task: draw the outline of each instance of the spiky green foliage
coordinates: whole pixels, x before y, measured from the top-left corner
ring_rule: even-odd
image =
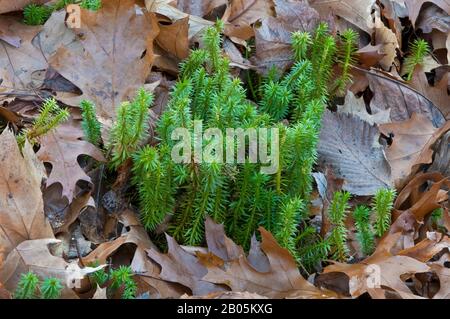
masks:
[[[153,101],[153,94],[146,92],[144,88],[140,88],[132,102],[124,102],[118,107],[116,123],[112,128],[110,134],[110,141],[109,148],[111,152],[111,166],[116,169],[127,160],[128,160],[137,149],[139,145],[147,136],[148,128],[149,108]]]
[[[40,287],[41,294],[41,298],[44,299],[57,299],[61,297],[61,294],[63,287],[60,280],[56,278],[45,278]]]
[[[112,270],[110,274],[111,281],[111,289],[116,290],[120,288],[123,289],[122,295],[122,299],[135,299],[137,292],[137,285],[133,278],[134,275],[133,272],[129,266],[120,266],[118,269]]]
[[[32,272],[28,272],[28,273],[21,274],[21,276],[14,294],[14,298],[17,299],[34,299],[38,297],[39,277],[38,279],[37,275]]]
[[[95,145],[99,146],[101,142],[101,123],[97,120],[96,115],[95,106],[91,101],[83,100],[80,105],[82,112],[82,121],[81,126],[83,130],[86,140],[90,142]]]
[[[327,258],[331,251],[331,245],[329,239],[322,239],[317,233],[315,228],[311,226],[308,226],[299,234],[296,240],[297,241],[298,251],[296,255],[299,262],[307,271],[311,271],[323,261]]]
[[[41,107],[40,111],[38,115],[34,121],[31,127],[23,130],[17,137],[18,144],[22,147],[27,139],[32,145],[37,144],[39,137],[46,134],[55,128],[60,124],[65,121],[69,118],[70,114],[68,110],[59,108],[58,104],[54,98],[50,98],[45,100]]]
[[[296,62],[287,74],[279,76],[273,70],[255,91],[254,97],[260,96],[259,100],[249,101],[242,81],[230,75],[229,61],[221,52],[221,32],[222,24],[218,24],[205,30],[202,47],[192,51],[190,56],[181,65],[180,78],[172,89],[167,107],[156,126],[156,136],[160,142],[155,146],[140,148],[133,153],[133,180],[138,192],[143,222],[147,229],[153,230],[164,221],[169,223],[168,232],[183,244],[200,245],[204,239],[204,220],[207,215],[224,224],[231,238],[246,248],[258,226],[262,225],[275,234],[279,241],[295,255],[300,262],[312,268],[329,254],[331,246],[330,241],[321,239],[314,228],[308,228],[304,220],[307,214],[312,186],[311,173],[317,158],[317,145],[321,127],[321,119],[329,96],[328,89],[331,85],[332,66],[336,59],[336,43],[323,23],[314,34],[302,33],[293,33],[293,54]],[[277,128],[279,133],[279,165],[275,173],[265,174],[260,169],[265,165],[249,161],[251,138],[239,142],[235,137],[227,141],[227,129],[243,129],[251,136],[251,130],[262,137],[262,128]],[[172,138],[176,128],[187,129],[189,141],[198,140],[198,120],[203,129],[214,128],[222,132],[223,140],[216,143],[213,152],[206,151],[214,139],[202,138],[202,154],[190,151],[181,163],[173,161],[170,154],[175,150],[180,151],[178,142]],[[246,146],[245,161],[225,163],[225,153],[242,145]],[[121,122],[123,110],[119,109],[117,121]],[[203,155],[209,155],[215,160],[206,160]],[[170,221],[165,218],[172,214]]]
[[[431,51],[428,44],[425,40],[421,39],[416,39],[411,45],[409,49],[409,54],[404,61],[404,65],[403,63],[407,81],[411,81],[413,73],[416,66],[423,64],[424,59],[426,55]]]
[[[41,25],[45,23],[50,16],[53,10],[50,6],[34,4],[32,3],[24,7],[23,12],[24,19],[24,23],[30,25]]]
[[[439,221],[443,218],[443,210],[442,208],[438,208],[434,210],[433,211],[431,215],[431,222],[436,225],[440,222]]]
[[[297,31],[292,34],[292,46],[294,53],[294,60],[296,61],[300,61],[306,59],[308,50],[312,42],[310,33],[306,32],[301,32]]]
[[[372,206],[372,210],[375,212],[376,218],[374,226],[375,234],[380,237],[389,229],[391,222],[391,213],[393,206],[394,200],[396,196],[396,192],[394,189],[380,188],[376,193],[373,199]]]
[[[370,255],[373,251],[375,247],[375,243],[374,234],[371,224],[370,215],[371,217],[371,212],[369,208],[365,206],[357,206],[353,213],[353,217],[355,221],[355,225],[357,233],[356,234],[356,238],[364,255]]]
[[[329,210],[329,217],[333,227],[331,234],[329,238],[331,242],[333,254],[333,259],[340,261],[347,261],[349,254],[349,250],[347,244],[347,229],[345,225],[345,220],[347,216],[349,209],[348,201],[350,198],[350,193],[345,191],[338,191],[340,192],[335,192]]]
[[[278,215],[276,228],[275,229],[275,237],[280,245],[286,248],[295,256],[297,253],[296,241],[298,232],[298,225],[301,219],[305,214],[305,203],[301,198],[297,197],[288,197],[283,200],[281,206],[281,210]]]
[[[358,43],[357,45],[358,35],[356,32],[351,29],[347,29],[342,33],[341,38],[341,45],[338,50],[338,59],[339,65],[342,70],[341,76],[337,80],[335,85],[338,92],[343,93],[345,88],[346,84],[351,82],[350,67],[356,63],[356,53],[358,49]]]
[[[93,11],[98,11],[101,7],[102,3],[101,0],[82,0],[80,4],[80,6],[81,8]]]

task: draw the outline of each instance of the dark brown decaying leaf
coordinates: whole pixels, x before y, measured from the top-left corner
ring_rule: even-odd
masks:
[[[44,214],[44,210],[41,189],[41,182],[45,174],[44,167],[37,159],[31,147],[27,142],[24,148],[22,156],[13,133],[9,129],[5,129],[0,136],[0,147],[1,151],[0,156],[0,261],[6,259],[7,254],[15,248],[20,243],[26,240],[34,239],[49,238],[53,238],[53,232]]]
[[[97,113],[103,120],[107,126],[111,125],[110,120],[115,118],[116,109],[122,101],[130,99],[134,96],[136,89],[144,84],[145,79],[150,72],[150,67],[153,60],[153,40],[159,32],[155,16],[135,7],[135,0],[111,0],[104,3],[98,12],[83,10],[81,16],[81,28],[78,32],[78,40],[83,48],[82,55],[78,51],[74,52],[64,47],[60,47],[50,59],[49,62],[53,68],[83,91],[82,98],[89,99],[97,105]]]
[[[67,198],[71,202],[74,197],[76,184],[79,180],[90,182],[90,178],[86,174],[80,166],[77,160],[80,155],[88,155],[99,161],[106,161],[100,150],[90,143],[82,140],[84,134],[80,127],[79,121],[75,121],[74,119],[70,119],[69,121],[60,125],[56,129],[45,135],[40,140],[41,147],[38,152],[37,155],[41,161],[49,163],[53,166],[47,182],[47,187],[55,183],[59,183],[63,186],[62,196]]]
[[[326,111],[323,118],[319,144],[318,147],[319,161],[323,166],[328,165],[333,168],[335,175],[344,180],[343,189],[357,195],[373,195],[379,188],[392,186],[391,170],[384,156],[382,147],[378,142],[379,132],[377,128],[351,115],[330,112]]]

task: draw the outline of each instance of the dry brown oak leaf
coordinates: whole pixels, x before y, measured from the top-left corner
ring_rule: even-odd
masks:
[[[36,157],[30,145],[26,143],[22,151],[24,156],[22,156],[13,133],[9,129],[5,129],[0,136],[0,250],[0,261],[6,259],[6,257],[17,245],[26,240],[32,239],[53,238],[53,232],[48,221],[45,219],[43,202],[41,190],[41,182],[45,172],[43,166]]]
[[[144,84],[146,78],[150,72],[150,68],[153,60],[153,41],[159,31],[156,18],[153,14],[146,13],[144,8],[138,7],[135,0],[110,0],[102,3],[102,8],[96,12],[82,9],[81,16],[81,29],[75,29],[78,35],[78,39],[84,49],[81,53],[77,51],[73,52],[64,47],[60,47],[50,59],[49,64],[63,76],[82,90],[83,94],[80,98],[89,99],[97,105],[97,113],[102,119],[106,127],[110,127],[111,120],[115,118],[116,109],[122,101],[131,99],[135,94],[136,89]]]
[[[75,196],[76,183],[81,180],[91,182],[90,178],[80,166],[77,160],[80,155],[88,155],[99,161],[106,161],[100,150],[90,143],[82,140],[84,134],[76,120],[70,119],[69,121],[62,124],[52,131],[40,138],[41,147],[37,154],[39,159],[44,162],[52,164],[52,168],[46,183],[47,187],[55,183],[60,183],[62,186],[62,196],[67,198],[70,203]]]
[[[234,259],[225,265],[225,269],[212,265],[208,265],[208,274],[202,279],[205,281],[229,286],[234,292],[246,292],[255,293],[272,298],[288,298],[311,299],[335,298],[339,295],[333,292],[315,287],[301,276],[294,259],[287,250],[278,245],[273,236],[263,228],[259,228],[262,239],[261,248],[267,257],[267,262],[269,266],[267,271],[261,272],[255,269],[244,255],[240,255],[238,259]]]
[[[3,31],[3,41],[0,40],[0,92],[19,92],[23,93],[23,90],[32,90],[38,87],[42,84],[44,71],[48,66],[43,54],[38,49],[33,46],[31,42],[36,35],[42,28],[41,26],[28,26],[23,24],[19,18],[11,17],[0,17],[0,35]],[[3,42],[8,39],[13,41]],[[1,102],[3,97],[0,97]]]

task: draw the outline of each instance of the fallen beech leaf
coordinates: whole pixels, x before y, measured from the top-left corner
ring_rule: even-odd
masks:
[[[434,104],[443,114],[446,118],[450,118],[450,97],[447,92],[449,78],[448,71],[440,80],[440,81],[433,86],[429,85],[427,78],[423,70],[423,67],[417,67],[414,71],[412,79],[410,85],[415,89],[431,100]]]
[[[28,239],[53,238],[53,232],[47,219],[44,214],[42,195],[40,187],[45,172],[42,164],[37,159],[31,147],[27,142],[23,149],[23,158],[13,134],[9,129],[5,129],[0,136],[0,181],[0,260],[4,260],[6,255],[20,243]]]
[[[41,29],[41,26],[28,26],[23,24],[17,17],[1,17],[2,21],[1,25],[7,28],[5,32],[11,33],[9,34],[21,37],[20,47],[15,47],[5,42],[0,41],[0,92],[7,91],[5,92],[12,93],[23,90],[29,90],[38,88],[43,83],[43,78],[37,76],[38,73],[45,70],[48,66],[44,57],[40,51],[32,45],[31,41]],[[0,103],[4,98],[0,97]],[[0,4],[0,12],[1,10],[1,2]]]
[[[433,151],[428,143],[432,140],[436,141],[441,135],[435,134],[440,131],[434,127],[430,120],[424,115],[413,113],[410,119],[402,122],[382,124],[379,127],[380,132],[386,136],[393,136],[392,144],[386,147],[386,157],[392,169],[392,176],[397,186],[402,186],[403,184],[411,174],[414,174],[420,164],[431,164]],[[450,125],[447,125],[449,130]]]
[[[363,98],[356,98],[354,94],[350,91],[348,91],[345,97],[344,105],[338,105],[338,111],[346,114],[350,114],[356,116],[362,120],[367,122],[371,125],[377,124],[390,123],[390,109],[384,110],[373,110],[371,115],[367,111],[366,106]]]
[[[158,35],[155,40],[161,48],[182,60],[188,57],[189,53],[189,49],[188,30],[189,26],[188,24],[189,18],[185,16],[185,18],[178,20],[173,23],[169,25],[164,25],[160,24],[159,27],[160,31]]]
[[[34,240],[28,240],[23,242],[10,252],[3,266],[0,270],[0,281],[4,283],[5,287],[10,291],[15,291],[21,274],[32,271],[41,278],[45,278],[52,277],[60,279],[64,287],[61,298],[68,299],[78,298],[74,291],[66,285],[71,281],[72,273],[66,269],[69,265],[63,258],[54,256],[50,252],[48,248],[48,244],[54,244],[59,243],[59,240],[53,239],[36,239]]]
[[[122,101],[131,99],[134,95],[137,88],[143,85],[146,77],[150,72],[150,68],[153,58],[153,40],[159,32],[155,16],[147,13],[137,11],[135,7],[135,0],[111,0],[103,3],[101,9],[96,12],[82,9],[81,20],[81,27],[78,33],[83,35],[77,38],[84,50],[80,53],[61,46],[50,59],[49,64],[63,76],[82,90],[83,94],[80,99],[84,98],[93,101],[97,107],[97,114],[105,120],[115,119],[116,109]]]
[[[374,95],[370,103],[371,110],[381,110],[390,109],[391,122],[401,122],[409,119],[412,113],[419,113],[428,117],[432,122],[435,127],[439,127],[445,122],[445,118],[436,106],[420,92],[409,87],[404,81],[389,77],[385,73],[375,72],[370,72],[365,74],[369,82],[369,86]]]
[[[84,134],[80,127],[79,122],[72,118],[60,125],[54,130],[40,138],[41,147],[37,154],[39,160],[52,164],[52,169],[46,184],[48,188],[54,183],[60,183],[62,186],[62,196],[67,198],[70,204],[75,195],[75,188],[76,184],[80,179],[88,182],[92,181],[79,165],[77,160],[80,155],[88,155],[99,161],[106,161],[100,150],[90,143],[82,140]]]
[[[336,1],[324,0],[312,0],[310,2],[312,7],[324,16],[329,14],[331,12],[336,15],[341,17],[358,27],[362,30],[370,34],[371,32],[371,27],[369,22],[371,22],[371,13],[375,0],[361,0],[357,1],[347,0]]]
[[[9,0],[0,0],[0,14],[1,14],[14,11],[20,11],[24,7],[29,4],[32,3],[38,4],[42,4],[51,1],[49,0],[17,0],[13,1]]]
[[[300,274],[295,261],[287,250],[279,246],[271,234],[261,227],[259,228],[262,238],[261,247],[269,261],[270,267],[270,271],[261,273],[255,270],[244,256],[242,256],[226,265],[224,270],[217,267],[208,267],[208,273],[203,280],[229,286],[234,291],[255,293],[272,298],[287,298],[292,297],[304,299],[317,298],[337,298],[338,295],[329,291],[317,288],[303,278]]]
[[[323,116],[322,127],[327,128],[321,130],[320,139],[318,147],[319,161],[323,166],[330,165],[337,177],[344,179],[343,189],[357,195],[373,195],[379,188],[392,186],[391,171],[389,165],[384,156],[382,148],[377,141],[379,134],[378,129],[354,116],[326,111]]]

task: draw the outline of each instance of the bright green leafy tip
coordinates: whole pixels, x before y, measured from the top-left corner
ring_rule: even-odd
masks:
[[[14,297],[16,299],[33,299],[37,298],[38,293],[39,279],[36,274],[32,272],[28,272],[21,275]]]
[[[364,255],[370,255],[373,251],[375,247],[375,242],[374,235],[371,224],[370,215],[371,217],[371,212],[369,208],[365,206],[357,206],[353,213],[353,217],[355,221],[356,232],[357,230],[356,237],[358,242]]]
[[[91,101],[83,100],[80,105],[82,112],[82,121],[81,126],[83,130],[86,140],[95,145],[99,146],[101,142],[101,123],[97,120],[95,108],[94,104]]]
[[[393,208],[393,204],[396,196],[396,191],[393,189],[382,188],[377,191],[373,199],[372,206],[372,210],[375,212],[376,218],[374,226],[375,234],[380,237],[389,229],[391,222],[391,212]]]
[[[421,39],[416,39],[410,46],[409,53],[404,62],[404,68],[407,80],[407,81],[411,81],[413,73],[416,66],[423,64],[424,59],[426,55],[431,51],[428,44],[425,40]]]
[[[44,299],[57,299],[61,297],[61,292],[63,288],[63,287],[60,280],[56,278],[46,278],[42,283],[40,287],[41,294],[41,298]]]
[[[43,25],[47,20],[50,16],[52,12],[52,8],[48,6],[35,4],[31,3],[24,7],[23,12],[24,19],[24,23],[30,25]]]
[[[23,147],[26,139],[33,145],[38,143],[38,138],[46,134],[56,128],[60,124],[65,121],[70,117],[70,112],[66,109],[61,109],[54,98],[47,98],[43,103],[41,107],[40,111],[38,115],[34,121],[31,127],[23,130],[17,137],[18,144]]]
[[[123,287],[122,299],[135,299],[137,292],[137,285],[132,277],[134,276],[133,272],[129,266],[120,266],[118,269],[112,270],[110,276],[112,281],[111,286],[112,289],[116,290]]]
[[[329,210],[329,217],[333,227],[330,238],[332,244],[333,256],[334,259],[340,261],[345,261],[348,259],[349,251],[347,244],[347,235],[348,231],[345,225],[345,220],[347,216],[349,209],[348,202],[350,198],[350,193],[345,191],[338,191],[340,192],[335,192]]]
[[[82,0],[80,6],[82,8],[93,11],[98,11],[101,7],[102,3],[101,0]]]

